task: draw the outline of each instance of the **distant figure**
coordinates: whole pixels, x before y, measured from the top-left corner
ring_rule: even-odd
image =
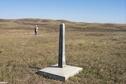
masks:
[[[38,25],[35,25],[35,27],[34,32],[36,36],[38,33]]]

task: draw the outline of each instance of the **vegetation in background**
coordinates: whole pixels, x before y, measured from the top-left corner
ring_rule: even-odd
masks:
[[[0,23],[0,81],[4,81],[9,83],[10,84],[125,84],[126,82],[126,24],[107,24],[89,23],[73,22],[62,20],[51,20],[31,19],[9,20],[2,20],[1,18]],[[72,65],[79,66],[83,68],[83,71],[79,74],[71,78],[65,82],[58,81],[45,78],[34,73],[40,69],[57,63],[58,51],[58,28],[60,23],[64,22],[66,25],[66,56],[67,64]],[[38,36],[34,36],[34,28],[35,24],[39,24],[39,34]]]

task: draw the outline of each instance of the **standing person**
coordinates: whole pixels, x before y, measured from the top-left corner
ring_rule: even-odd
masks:
[[[36,36],[38,33],[38,25],[35,25],[35,27],[34,32]]]

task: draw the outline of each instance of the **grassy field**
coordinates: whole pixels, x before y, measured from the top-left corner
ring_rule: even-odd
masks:
[[[91,23],[93,24],[85,23],[78,23],[61,20],[54,21],[52,20],[37,20],[24,19],[20,20],[0,20],[0,82],[8,82],[8,84],[126,84],[126,25],[124,24],[116,24],[118,25],[112,24],[105,24]],[[58,28],[60,23],[62,23],[62,22],[66,23],[66,58],[67,64],[72,65],[78,66],[83,68],[83,71],[77,75],[64,82],[48,79],[38,75],[34,73],[42,68],[52,65],[57,63],[58,51]],[[34,36],[33,29],[35,24],[39,24],[39,34],[38,36]]]

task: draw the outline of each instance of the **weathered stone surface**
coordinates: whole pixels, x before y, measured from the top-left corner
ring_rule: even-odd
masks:
[[[60,23],[59,36],[59,54],[58,63],[58,67],[62,68],[64,64],[65,65],[66,64],[65,55],[65,24],[63,22],[61,25]]]
[[[82,68],[73,66],[66,65],[65,64],[63,68],[59,68],[57,65],[53,65],[53,66],[48,67],[40,70],[38,73],[39,74],[49,78],[52,79],[64,81],[68,79],[68,78],[73,76],[77,74],[81,71],[82,71]]]

